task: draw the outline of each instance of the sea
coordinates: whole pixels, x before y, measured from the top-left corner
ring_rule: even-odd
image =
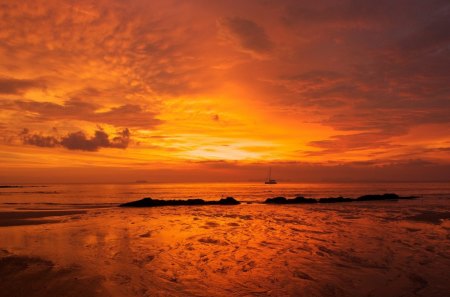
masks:
[[[253,203],[262,203],[268,198],[281,196],[289,198],[300,196],[311,198],[346,197],[355,198],[362,195],[372,194],[395,193],[402,196],[416,196],[430,203],[437,203],[448,202],[450,198],[450,182],[446,183],[281,183],[273,185],[267,185],[263,183],[139,183],[105,184],[25,184],[3,185],[0,189],[0,204],[4,206],[21,204],[38,206],[43,205],[56,207],[61,206],[79,205],[92,206],[105,206],[114,205],[147,197],[155,199],[183,199],[200,198],[206,200],[216,200],[230,196],[242,202]]]

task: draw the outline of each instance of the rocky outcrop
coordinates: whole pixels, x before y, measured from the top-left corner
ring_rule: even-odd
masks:
[[[266,199],[265,204],[299,204],[322,203],[334,203],[351,202],[374,201],[390,200],[394,201],[404,199],[413,199],[418,197],[412,196],[408,196],[402,197],[396,194],[392,193],[387,193],[380,195],[367,195],[361,196],[355,199],[351,198],[338,197],[320,198],[319,199],[307,198],[300,196],[292,199],[288,199],[284,197],[280,197],[270,198]]]
[[[241,203],[232,197],[226,197],[228,198],[223,198],[218,201],[206,201],[202,199],[173,200],[163,200],[148,198],[143,198],[143,199],[126,203],[120,205],[120,207],[146,207],[169,206],[189,206],[212,205],[236,205]]]
[[[297,197],[292,199],[288,199],[284,197],[280,197],[270,198],[266,199],[265,203],[268,204],[306,204],[317,203],[317,201],[316,199],[301,197],[303,196],[299,196]]]
[[[386,193],[382,195],[367,195],[361,196],[355,200],[360,201],[371,201],[388,200],[392,200],[409,199],[413,199],[418,197],[412,196],[408,196],[402,197],[394,193]]]
[[[328,198],[321,198],[319,199],[319,203],[334,203],[347,202],[351,202],[355,201],[354,199],[341,197],[332,197]]]

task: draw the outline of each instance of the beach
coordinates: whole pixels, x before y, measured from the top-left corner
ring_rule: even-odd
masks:
[[[2,276],[0,290],[10,296],[444,296],[450,289],[449,276],[445,272],[450,266],[450,220],[450,206],[447,199],[435,199],[429,197],[405,201],[382,201],[318,205],[268,205],[248,201],[239,205],[169,206],[150,208],[120,208],[114,205],[60,204],[4,204],[0,214],[0,272]]]

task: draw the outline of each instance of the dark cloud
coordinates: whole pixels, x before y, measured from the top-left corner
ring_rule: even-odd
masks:
[[[130,134],[128,128],[127,130],[122,131],[121,135],[113,138],[114,139],[110,140],[108,134],[101,130],[95,131],[95,135],[89,138],[85,133],[81,131],[69,134],[61,139],[60,144],[64,147],[70,150],[96,151],[100,148],[119,148],[123,149],[127,147],[129,143],[130,139]]]
[[[6,77],[0,77],[0,94],[20,94],[29,89],[38,87],[43,86],[43,82],[39,80],[25,79],[18,79]]]
[[[434,15],[431,19],[426,21],[418,27],[400,43],[403,50],[414,51],[423,50],[427,50],[437,48],[448,45],[450,41],[450,30],[447,28],[450,28],[450,7],[446,7],[448,8]]]
[[[230,38],[235,42],[244,50],[250,51],[256,53],[266,53],[272,50],[274,46],[272,42],[269,38],[264,29],[254,22],[250,20],[238,17],[228,17],[220,20],[220,24],[225,30],[229,34],[229,38]]]
[[[124,129],[118,136],[114,137],[110,143],[110,147],[120,148],[124,148],[123,149],[128,147],[130,140],[130,133],[129,129]]]
[[[330,47],[334,50],[329,54],[334,58],[327,66],[315,61],[322,67],[301,72],[285,71],[274,84],[279,84],[285,92],[279,101],[292,106],[298,106],[299,110],[315,112],[322,117],[319,122],[337,130],[356,131],[365,131],[352,136],[338,135],[331,139],[311,143],[311,145],[322,148],[327,152],[335,151],[339,148],[351,150],[370,146],[367,136],[374,137],[372,145],[387,148],[394,131],[398,135],[407,134],[412,127],[424,124],[450,124],[450,86],[448,82],[450,75],[450,52],[449,19],[450,6],[442,1],[421,2],[413,1],[405,5],[399,5],[399,1],[394,1],[390,4],[382,1],[375,5],[382,5],[377,9],[367,10],[374,30],[373,34],[342,30],[337,32],[333,26],[320,29],[321,35],[310,34],[317,39],[303,43],[299,48],[307,58],[327,58],[323,53],[317,54],[318,49]],[[311,25],[336,22],[344,16],[357,21],[358,15],[343,11],[340,6],[341,11],[328,12],[332,14],[324,19],[307,16],[302,21]],[[389,14],[383,15],[377,11],[389,10],[390,5],[400,16],[396,18]],[[325,38],[338,39],[337,43],[329,42],[325,43]],[[371,5],[362,1],[360,5],[366,5],[369,9]],[[312,26],[306,32],[315,31]],[[315,9],[322,9],[310,4]]]
[[[62,120],[78,120],[108,124],[120,127],[129,127],[147,129],[151,128],[163,122],[155,118],[156,114],[146,110],[139,105],[131,104],[127,104],[111,108],[105,111],[99,111],[103,106],[87,102],[77,99],[66,100],[63,104],[58,104],[50,102],[40,102],[28,100],[19,100],[0,103],[0,108],[16,110],[24,112],[30,112],[34,113],[33,117],[37,120],[41,121]]]
[[[402,22],[406,22],[420,18],[424,18],[441,9],[445,9],[448,4],[446,0],[432,0],[428,1],[414,0],[380,0],[376,1],[368,0],[345,0],[341,1],[325,0],[317,1],[313,2],[305,0],[294,0],[290,1],[286,1],[282,18],[284,22],[290,25],[296,24],[321,26],[322,25],[333,26],[337,29],[347,28],[351,29],[354,28],[377,29]]]
[[[94,152],[99,150],[101,148],[116,148],[123,149],[127,148],[130,142],[130,131],[126,128],[116,136],[111,139],[107,133],[102,130],[96,130],[94,136],[90,137],[81,131],[70,133],[64,136],[59,139],[53,136],[45,136],[38,134],[30,134],[28,129],[24,129],[21,133],[23,144],[41,147],[54,147],[61,146],[70,150],[77,150]]]
[[[24,128],[20,135],[21,135],[23,143],[23,144],[36,146],[41,147],[55,147],[59,145],[59,140],[56,138],[52,136],[45,136],[37,134],[29,134],[29,130]]]
[[[314,61],[315,67],[321,65],[320,71],[313,69],[297,74],[288,73],[281,77],[282,83],[293,95],[284,97],[286,102],[291,102],[308,107],[325,109],[324,113],[331,117],[338,118],[330,109],[337,108],[329,101],[338,102],[347,107],[346,114],[340,112],[339,117],[344,121],[359,114],[364,114],[368,121],[378,122],[380,113],[386,113],[396,120],[399,115],[403,115],[404,125],[409,126],[420,116],[422,122],[427,118],[427,122],[442,121],[442,115],[434,116],[435,113],[440,113],[439,108],[446,108],[449,104],[450,88],[448,83],[450,64],[450,7],[447,1],[440,0],[424,1],[415,0],[411,1],[401,0],[392,1],[346,0],[337,2],[325,0],[315,2],[298,0],[287,2],[283,16],[288,20],[295,33],[300,34],[305,39],[292,50],[301,52],[302,56],[297,61],[302,59]],[[343,73],[338,76],[328,74]],[[326,61],[325,66],[320,61]],[[358,127],[358,121],[353,125]]]

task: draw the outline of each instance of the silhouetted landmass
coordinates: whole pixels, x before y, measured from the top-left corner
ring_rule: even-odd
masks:
[[[202,199],[173,200],[161,200],[149,198],[143,198],[143,199],[126,203],[119,205],[122,207],[146,207],[169,206],[189,206],[212,205],[236,205],[241,203],[232,197],[228,197],[217,201],[206,201]]]
[[[398,194],[392,193],[385,193],[387,194],[379,195],[367,195],[361,196],[355,200],[360,201],[371,201],[386,200],[390,200],[409,199],[413,199],[418,197],[413,196],[409,196],[403,197],[396,195]]]
[[[265,202],[265,203],[270,204],[304,204],[317,203],[317,200],[312,198],[305,198],[301,196],[299,196],[297,197],[292,199],[288,199],[284,197],[282,197],[268,198]]]
[[[266,199],[265,204],[299,204],[322,203],[335,203],[350,202],[373,201],[391,200],[394,201],[404,199],[414,199],[418,197],[412,196],[408,196],[402,197],[396,194],[392,193],[387,193],[380,195],[367,195],[361,196],[355,199],[351,198],[338,197],[320,198],[319,199],[307,198],[300,196],[292,199],[288,199],[284,197],[280,197],[270,198]]]
[[[318,202],[321,203],[333,203],[348,202],[352,202],[355,200],[351,198],[337,197],[331,197],[329,198],[320,198]]]
[[[283,197],[268,198],[264,203],[269,204],[303,204],[326,203],[339,203],[348,202],[369,201],[392,200],[394,201],[402,199],[413,199],[418,197],[410,196],[402,197],[392,193],[386,193],[388,194],[376,195],[365,195],[357,198],[333,197],[315,199],[313,198],[307,198],[300,196],[290,199]],[[145,207],[168,206],[189,206],[212,205],[236,205],[241,203],[232,197],[228,197],[217,201],[206,201],[202,199],[172,200],[163,200],[148,198],[143,198],[143,199],[126,203],[119,205],[122,207]]]
[[[0,185],[0,188],[23,188],[24,186],[9,185]]]

